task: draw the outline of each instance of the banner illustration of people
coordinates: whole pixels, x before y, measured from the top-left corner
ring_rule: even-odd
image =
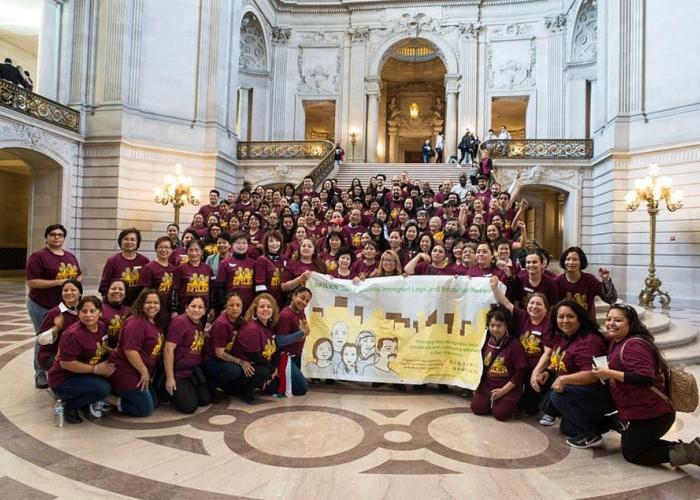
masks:
[[[314,295],[306,311],[310,329],[302,357],[303,374],[307,377],[358,381],[415,384],[440,383],[475,389],[479,382],[483,367],[481,351],[486,329],[485,316],[494,300],[487,278],[474,278],[443,276],[388,277],[372,279],[356,285],[348,280],[333,279],[315,272],[307,283]]]

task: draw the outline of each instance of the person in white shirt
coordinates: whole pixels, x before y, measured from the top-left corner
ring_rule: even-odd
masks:
[[[444,138],[443,134],[439,133],[436,138],[435,148],[436,156],[436,163],[443,163]]]

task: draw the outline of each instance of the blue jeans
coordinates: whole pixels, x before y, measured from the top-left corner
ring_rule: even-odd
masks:
[[[607,390],[602,387],[600,389],[587,386],[573,386],[569,385],[560,393],[552,391],[550,395],[550,402],[562,416],[560,429],[564,435],[589,437],[607,432],[610,428],[605,421],[605,414],[614,411],[614,406]]]
[[[32,323],[35,333],[38,334],[45,315],[48,309],[28,298],[26,306],[28,314]],[[35,378],[41,374],[45,374],[44,370],[38,363],[39,344],[35,342],[34,349],[34,359],[33,361],[35,374]]]
[[[210,383],[211,389],[220,388],[228,394],[234,393],[238,385],[237,383],[243,374],[243,370],[238,364],[224,361],[220,359],[209,359],[202,364],[202,368]]]
[[[122,390],[114,389],[121,398],[121,410],[126,414],[138,417],[143,417],[151,415],[154,409],[156,399],[153,393],[153,389],[149,386],[149,390],[143,391],[138,389],[130,390]]]
[[[96,375],[84,374],[75,374],[64,381],[61,385],[57,386],[52,389],[58,398],[63,400],[68,408],[80,408],[104,399],[111,391],[111,384],[104,378]]]

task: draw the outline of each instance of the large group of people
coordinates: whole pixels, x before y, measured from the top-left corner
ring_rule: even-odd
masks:
[[[300,369],[300,357],[309,328],[303,313],[313,294],[305,285],[312,272],[357,282],[387,276],[442,275],[489,278],[495,300],[487,319],[488,330],[483,348],[483,376],[470,401],[473,413],[508,421],[520,411],[540,415],[541,425],[557,425],[572,447],[584,448],[600,445],[604,432],[621,431],[625,459],[639,464],[700,464],[700,440],[682,445],[661,440],[676,418],[672,406],[649,389],[653,386],[664,392],[667,367],[654,341],[632,307],[616,304],[617,295],[608,269],[588,274],[586,254],[577,246],[565,249],[559,259],[560,275],[547,270],[551,255],[528,239],[523,217],[528,202],[518,198],[519,181],[505,190],[490,176],[480,175],[473,187],[463,174],[457,186],[446,180],[435,193],[430,186],[405,174],[389,180],[379,173],[366,184],[356,177],[347,189],[341,189],[334,180],[324,180],[318,192],[309,176],[299,188],[289,183],[281,189],[246,187],[223,198],[214,188],[185,231],[172,223],[154,243],[155,260],[140,253],[142,238],[138,228],[126,228],[118,236],[119,252],[106,259],[97,296],[83,295],[79,262],[63,245],[68,232],[60,223],[46,228],[46,247],[30,256],[27,266],[28,310],[36,331],[35,387],[49,387],[65,404],[65,420],[75,424],[85,418],[99,418],[107,409],[144,417],[165,401],[186,414],[227,394],[251,403],[259,392],[277,395],[290,377],[293,394],[305,394],[309,386]],[[612,304],[601,333],[596,322],[595,297]],[[593,359],[608,356],[608,364],[596,366]],[[279,381],[285,361],[290,375]]]

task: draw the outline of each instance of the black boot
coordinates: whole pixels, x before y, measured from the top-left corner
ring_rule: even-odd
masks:
[[[66,406],[64,410],[64,421],[71,424],[78,424],[83,421],[79,414],[78,409],[73,406]]]

